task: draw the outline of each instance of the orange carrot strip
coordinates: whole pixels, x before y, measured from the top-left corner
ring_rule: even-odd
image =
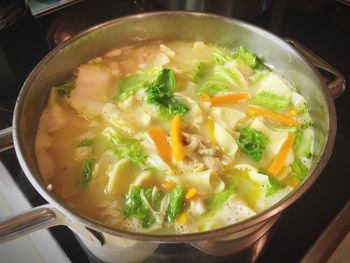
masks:
[[[176,115],[173,119],[171,123],[170,131],[171,143],[172,141],[173,154],[176,161],[182,161],[185,155],[185,151],[184,147],[182,143],[181,126],[181,119],[179,115]]]
[[[200,100],[203,101],[210,101],[210,96],[207,94],[203,94],[202,96],[201,94]]]
[[[297,179],[292,176],[288,175],[290,176],[288,176],[280,182],[282,182],[282,183],[291,187],[294,188],[298,186],[299,182]]]
[[[289,126],[300,126],[300,124],[298,122],[291,119],[281,114],[275,113],[269,110],[255,106],[256,105],[248,105],[248,115],[253,116],[258,115],[265,116],[281,123],[282,124]]]
[[[175,223],[181,225],[186,223],[187,219],[188,216],[186,212],[183,212],[176,218]]]
[[[194,188],[190,188],[187,192],[185,196],[186,199],[189,200],[191,199],[197,194],[198,190]]]
[[[160,156],[164,161],[168,163],[171,162],[172,158],[172,153],[171,148],[169,144],[166,139],[165,134],[162,128],[151,128],[146,132],[150,138],[151,138],[155,145],[158,151]]]
[[[169,191],[173,189],[176,185],[175,183],[167,181],[166,181],[161,184],[163,188],[167,191]]]
[[[268,168],[268,171],[270,175],[276,176],[280,173],[284,166],[285,161],[289,153],[292,148],[295,137],[295,136],[293,133],[289,133],[287,138],[281,147],[277,155],[276,155]]]
[[[211,97],[209,100],[212,104],[214,106],[225,104],[232,104],[248,100],[250,98],[250,94],[246,92],[242,92],[238,93],[232,93],[223,95],[215,96]]]

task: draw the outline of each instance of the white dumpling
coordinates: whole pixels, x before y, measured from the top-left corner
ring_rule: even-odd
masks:
[[[134,183],[137,178],[141,173],[140,169],[135,166],[130,160],[126,159],[121,159],[113,165],[113,166],[107,174],[108,176],[108,182],[105,190],[107,194],[114,195],[118,195],[120,196],[125,194],[129,188],[130,184]]]
[[[122,115],[124,119],[129,121],[132,125],[137,127],[140,128],[144,128],[148,126],[152,120],[153,117],[147,112],[142,102],[136,102],[131,105],[123,108],[123,113]]]
[[[216,144],[220,147],[224,154],[228,157],[229,161],[229,162],[233,160],[236,153],[238,149],[238,146],[235,140],[231,135],[230,133],[229,133],[217,123],[214,123],[214,136]]]
[[[193,124],[199,124],[203,122],[204,117],[204,113],[202,109],[197,102],[192,99],[191,98],[180,93],[174,93],[175,97],[179,99],[185,103],[189,108],[190,110],[183,116],[184,120],[185,121],[190,122]]]
[[[166,176],[169,180],[181,185],[186,188],[192,188],[192,187],[196,189],[200,192],[205,193],[207,197],[211,195],[215,192],[223,190],[225,188],[225,184],[217,173],[213,170],[206,170],[204,171],[188,173],[177,175],[172,175]]]
[[[262,91],[266,91],[282,97],[286,97],[288,98],[291,96],[292,92],[290,87],[287,83],[286,80],[284,80],[278,75],[274,73],[269,73],[264,77],[256,84],[257,92],[258,93]]]
[[[228,131],[232,131],[235,127],[237,122],[242,119],[246,117],[246,114],[241,111],[235,109],[222,107],[213,107],[210,109],[210,113],[209,113],[213,120]]]

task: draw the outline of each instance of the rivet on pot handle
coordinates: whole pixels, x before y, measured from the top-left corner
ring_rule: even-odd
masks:
[[[337,98],[339,96],[344,92],[345,88],[345,84],[346,82],[343,74],[341,73],[336,69],[318,56],[313,52],[307,48],[297,41],[293,39],[288,38],[284,38],[285,41],[291,45],[302,55],[312,64],[316,67],[325,71],[333,75],[334,79],[328,83],[327,84],[331,94],[333,98]]]
[[[2,130],[0,130],[0,152],[13,148],[12,130],[12,127],[7,128]]]
[[[0,242],[8,241],[18,237],[40,229],[48,228],[60,224],[56,217],[55,210],[51,205],[44,205],[29,210],[23,213],[18,214],[4,219],[1,219],[0,224]]]

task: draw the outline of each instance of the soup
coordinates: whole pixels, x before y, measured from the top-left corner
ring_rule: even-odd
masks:
[[[134,232],[145,232],[157,234],[177,234],[211,230],[241,221],[257,214],[275,204],[300,184],[307,175],[312,161],[314,134],[305,99],[289,81],[264,63],[260,58],[243,47],[233,50],[200,42],[162,41],[116,49],[77,68],[69,80],[51,90],[47,106],[41,116],[35,143],[38,166],[48,190],[52,191],[60,200],[79,212],[112,227]]]

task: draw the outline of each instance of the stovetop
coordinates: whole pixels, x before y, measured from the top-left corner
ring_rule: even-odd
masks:
[[[350,198],[350,164],[349,160],[350,142],[350,91],[348,88],[343,95],[335,100],[338,122],[337,136],[332,156],[327,166],[315,184],[297,201],[284,212],[276,224],[270,240],[257,262],[261,263],[270,262],[299,262],[331,221],[340,211]],[[309,1],[296,0],[294,1],[280,0],[263,1],[267,9],[263,12],[250,17],[244,17],[245,20],[271,31],[282,37],[294,38],[312,50],[344,74],[346,79],[350,80],[350,7],[341,3],[329,0]],[[50,49],[71,36],[95,24],[114,18],[130,14],[167,9],[166,1],[137,0],[133,1],[121,0],[117,1],[109,0],[100,1],[94,0],[85,0],[45,16],[36,19],[38,29],[45,39],[47,44]],[[218,262],[232,262],[230,257],[219,258],[213,259],[195,251],[186,245],[178,244],[169,248],[162,246],[157,250],[158,255],[145,262],[164,262],[166,258],[170,262],[187,261]],[[0,158],[31,203],[35,206],[46,203],[29,183],[20,168],[13,149],[0,154]],[[72,262],[87,262],[88,258],[71,232],[66,227],[55,227],[50,230]],[[12,114],[15,98],[4,98],[0,95],[0,129],[11,125]]]

